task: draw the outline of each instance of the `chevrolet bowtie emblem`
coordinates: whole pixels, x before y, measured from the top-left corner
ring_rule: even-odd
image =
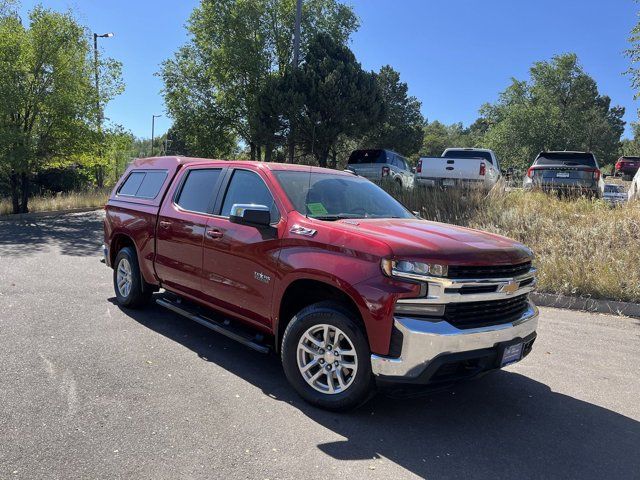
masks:
[[[500,291],[509,295],[514,294],[519,288],[519,282],[511,281],[509,283],[503,284],[500,290]]]

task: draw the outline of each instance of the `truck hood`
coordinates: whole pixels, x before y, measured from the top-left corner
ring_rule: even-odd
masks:
[[[333,223],[336,227],[358,231],[383,241],[390,247],[394,256],[439,261],[445,264],[470,265],[505,265],[522,263],[532,259],[533,254],[529,248],[518,242],[502,236],[481,231],[442,223],[416,219],[358,219],[356,220],[343,220]]]

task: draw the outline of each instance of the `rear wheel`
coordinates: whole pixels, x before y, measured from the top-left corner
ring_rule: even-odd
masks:
[[[373,395],[375,384],[371,370],[368,342],[360,323],[355,320],[352,313],[333,302],[321,302],[305,308],[292,319],[284,334],[282,344],[282,362],[287,379],[300,396],[309,403],[322,408],[337,411],[352,409],[366,402]]]
[[[129,308],[139,308],[145,306],[150,300],[152,294],[152,290],[149,285],[144,285],[141,275],[135,250],[130,247],[124,247],[117,254],[114,264],[114,270],[113,274],[115,294],[119,305]]]

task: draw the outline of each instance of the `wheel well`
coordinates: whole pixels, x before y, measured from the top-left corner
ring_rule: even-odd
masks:
[[[118,234],[111,240],[111,245],[109,249],[110,265],[114,264],[116,256],[121,249],[128,246],[136,250],[134,241],[128,236],[123,234]]]
[[[358,321],[362,323],[362,319],[359,311],[355,303],[350,296],[339,289],[326,283],[314,280],[296,280],[288,286],[282,298],[280,303],[278,328],[276,342],[276,347],[279,351],[282,337],[287,326],[290,322],[294,315],[307,306],[318,302],[330,300],[336,302],[354,314],[354,318]]]

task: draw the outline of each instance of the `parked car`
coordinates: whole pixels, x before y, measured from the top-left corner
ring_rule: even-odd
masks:
[[[165,292],[155,297],[156,303],[262,353],[278,352],[289,384],[307,401],[322,408],[341,410],[354,407],[369,399],[377,386],[426,385],[444,386],[521,360],[530,352],[536,337],[538,311],[528,296],[536,283],[530,248],[499,235],[419,219],[377,185],[351,173],[300,165],[162,157],[134,161],[116,185],[104,210],[104,261],[112,268],[116,301],[122,308],[142,308],[160,288]]]
[[[640,157],[634,156],[623,156],[618,159],[615,165],[615,176],[621,176],[625,180],[631,180],[640,168]]]
[[[605,184],[604,188],[604,192],[603,199],[612,205],[616,205],[624,203],[628,200],[628,195],[623,186],[616,184]]]
[[[426,187],[441,187],[445,188],[458,187],[468,188],[473,187],[489,190],[496,184],[501,177],[500,165],[497,157],[493,151],[487,149],[467,148],[447,148],[440,157],[421,157],[417,163],[415,178],[416,185]]]
[[[412,188],[414,184],[414,175],[407,159],[395,152],[383,149],[370,149],[366,150],[355,150],[350,155],[347,168],[357,174],[375,182],[379,182],[383,180],[390,180],[397,183],[398,186],[405,188]]]
[[[549,151],[538,154],[524,179],[523,186],[526,189],[538,188],[544,191],[555,191],[561,193],[585,194],[601,198],[604,192],[604,182],[596,159],[593,153],[572,151]]]

